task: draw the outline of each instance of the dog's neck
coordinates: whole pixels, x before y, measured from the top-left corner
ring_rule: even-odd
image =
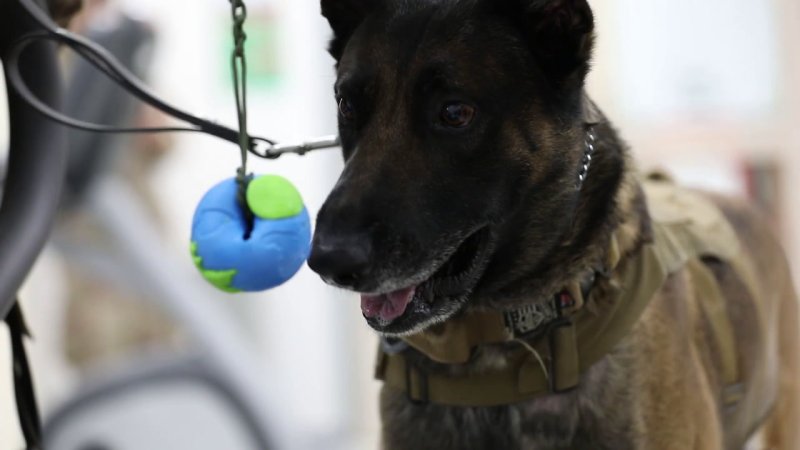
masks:
[[[570,223],[554,241],[538,262],[523,272],[516,265],[517,261],[529,260],[531,254],[542,250],[522,248],[515,250],[516,254],[494,268],[495,274],[505,272],[510,274],[499,286],[484,292],[478,292],[473,302],[478,308],[503,309],[515,309],[522,305],[541,303],[551,299],[566,286],[582,282],[595,273],[602,274],[608,261],[612,234],[616,234],[619,247],[612,250],[624,256],[639,247],[642,238],[648,236],[649,218],[637,174],[626,146],[599,110],[593,110],[597,122],[590,125],[595,138],[591,167],[579,189]],[[576,180],[582,167],[576,167]],[[527,219],[539,213],[532,210]],[[596,108],[588,102],[588,106]]]

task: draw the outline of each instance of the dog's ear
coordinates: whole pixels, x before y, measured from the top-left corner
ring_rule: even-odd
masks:
[[[329,50],[330,54],[338,61],[341,57],[343,51],[349,39],[368,14],[373,11],[376,7],[378,0],[321,0],[321,8],[322,14],[328,21],[334,33],[334,36],[330,43]]]
[[[587,0],[490,0],[495,8],[499,8],[522,32],[546,74],[555,84],[563,86],[582,83],[588,71],[594,40],[594,17]]]

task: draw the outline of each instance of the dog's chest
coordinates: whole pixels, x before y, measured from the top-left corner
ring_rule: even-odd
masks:
[[[612,397],[619,399],[619,394],[596,388],[602,385],[604,363],[600,362],[587,373],[588,389],[582,387],[569,393],[545,396],[521,404],[488,408],[469,408],[414,404],[399,392],[384,388],[382,395],[382,408],[385,450],[429,449],[448,450],[477,450],[494,449],[525,450],[586,449],[600,450],[605,449],[624,450],[631,441],[630,430],[630,409],[609,404]]]

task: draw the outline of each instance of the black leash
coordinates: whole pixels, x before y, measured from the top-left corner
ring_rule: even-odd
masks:
[[[150,133],[173,132],[200,132],[215,136],[233,143],[239,144],[239,132],[235,130],[204,119],[199,118],[167,103],[156,96],[109,52],[97,44],[85,38],[58,27],[32,0],[19,0],[20,3],[44,30],[23,35],[12,47],[7,58],[9,82],[32,107],[52,120],[70,127],[88,131],[106,133]],[[55,41],[70,48],[123,88],[146,103],[176,118],[193,125],[192,127],[152,127],[146,128],[114,127],[85,122],[65,115],[40,101],[28,88],[18,68],[18,62],[25,49],[33,43],[42,40]],[[258,142],[265,143],[270,147],[274,145],[273,141],[263,138],[251,138],[247,145],[249,150],[262,157],[270,157],[266,154],[257,152]]]
[[[8,326],[11,339],[12,353],[12,365],[16,403],[19,420],[28,450],[40,450],[42,445],[41,422],[35,395],[32,377],[24,343],[25,338],[30,336],[19,302],[15,302],[5,319]]]
[[[279,145],[267,138],[251,136],[228,127],[195,116],[167,103],[151,91],[104,48],[89,40],[59,27],[50,18],[33,0],[17,0],[36,22],[41,26],[42,30],[26,34],[17,40],[9,51],[5,60],[8,74],[8,82],[26,102],[40,113],[54,121],[72,128],[101,133],[150,133],[173,132],[198,132],[208,134],[241,146],[254,156],[267,159],[275,159],[287,153],[295,153],[301,155],[313,150],[333,148],[339,146],[339,139],[335,136],[329,136],[299,144]],[[114,127],[81,121],[63,114],[41,101],[30,91],[19,70],[19,60],[26,48],[36,41],[54,41],[70,48],[128,92],[157,109],[192,126],[180,127],[152,127],[146,128]],[[236,55],[244,55],[242,48],[244,37],[242,27],[245,15],[243,0],[229,0],[233,9],[237,47]],[[241,101],[246,93],[237,79],[237,104],[240,116],[244,106]]]

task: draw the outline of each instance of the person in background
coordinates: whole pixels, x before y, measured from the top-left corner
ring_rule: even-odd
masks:
[[[67,27],[73,16],[78,13],[82,6],[82,0],[48,0],[48,6],[52,18],[62,27]]]
[[[55,233],[56,243],[68,261],[79,252],[95,252],[110,265],[116,260],[112,239],[86,206],[101,179],[111,177],[124,183],[157,226],[161,225],[161,217],[148,176],[172,146],[172,137],[168,134],[136,134],[132,135],[104,134],[70,130],[68,168],[62,213]],[[63,342],[65,357],[80,373],[89,370],[96,365],[150,347],[173,346],[179,339],[179,332],[161,311],[151,306],[136,288],[82,264],[68,264],[66,269],[68,292]],[[65,50],[62,59],[66,76],[65,112],[78,119],[115,126],[156,127],[168,125],[166,116],[130,96],[86,61]],[[154,32],[148,24],[128,17],[113,0],[84,0],[82,10],[71,19],[70,30],[83,35],[103,46],[139,78],[145,78],[154,42]],[[70,4],[59,7],[67,12]]]

